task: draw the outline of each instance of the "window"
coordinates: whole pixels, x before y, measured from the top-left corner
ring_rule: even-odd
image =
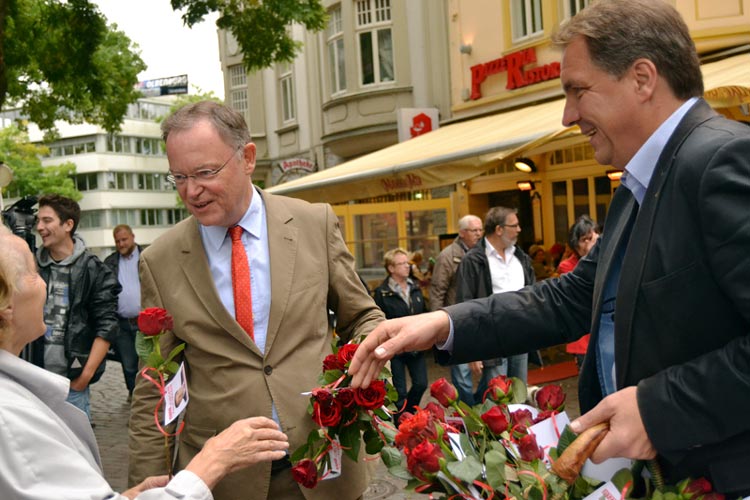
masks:
[[[137,225],[137,211],[133,209],[115,209],[110,212],[111,225],[114,226],[121,224],[126,224],[132,227]]]
[[[384,254],[388,250],[399,246],[397,213],[393,212],[355,215],[353,223],[355,234],[355,255],[358,267],[375,268],[382,268]]]
[[[80,217],[78,229],[87,229],[98,228],[103,227],[102,221],[103,221],[103,210],[95,210],[93,211],[88,211],[82,212]]]
[[[107,172],[107,185],[108,189],[113,190],[131,190],[135,189],[133,179],[133,174],[129,173],[119,172]]]
[[[564,18],[569,18],[575,15],[590,4],[590,0],[562,0],[562,10]]]
[[[329,55],[329,63],[331,90],[333,94],[346,90],[345,60],[344,53],[343,29],[342,25],[341,5],[329,10],[329,19],[327,31],[327,40]]]
[[[179,222],[187,217],[187,209],[167,209],[166,212],[166,221],[168,225],[173,225]]]
[[[146,173],[142,174],[137,174],[138,184],[138,190],[158,191],[162,191],[171,189],[167,186],[166,175],[159,173]]]
[[[140,209],[140,224],[143,226],[155,226],[162,225],[163,223],[162,211],[158,209]]]
[[[542,0],[512,0],[511,7],[511,14],[513,42],[522,42],[543,32]]]
[[[447,233],[447,209],[435,209],[433,210],[425,210],[405,211],[404,213],[407,241],[407,250],[412,251],[421,251],[425,265],[431,257],[437,258],[440,252],[439,241],[438,235]]]
[[[98,173],[89,173],[87,174],[78,174],[75,176],[76,188],[80,191],[89,191],[98,189]]]
[[[356,6],[357,10],[356,22],[357,26],[357,36],[359,47],[361,78],[362,85],[366,85],[394,81],[394,63],[391,24],[390,0],[357,0]]]
[[[292,121],[296,118],[294,92],[293,77],[291,65],[287,63],[282,63],[279,67],[280,75],[279,80],[281,92],[282,106],[282,121],[285,123]]]
[[[230,106],[236,111],[244,115],[248,109],[247,78],[247,74],[243,66],[241,64],[237,65],[229,66],[230,96]]]
[[[164,150],[164,146],[162,140],[154,138],[144,138],[140,137],[135,139],[136,147],[136,153],[140,154],[158,156],[162,156],[165,154]]]
[[[107,142],[107,152],[120,152],[131,153],[130,138],[117,135],[109,135]]]

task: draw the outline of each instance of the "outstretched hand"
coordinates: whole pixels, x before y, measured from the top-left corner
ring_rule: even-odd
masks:
[[[590,458],[595,463],[600,463],[608,458],[619,457],[648,460],[656,457],[656,451],[647,434],[640,415],[636,395],[637,387],[627,387],[606,397],[594,408],[571,423],[571,427],[574,432],[579,433],[600,422],[609,422],[609,431]]]
[[[386,362],[397,354],[412,351],[418,351],[428,349],[436,343],[444,342],[449,335],[450,325],[448,314],[443,310],[433,312],[389,320],[379,324],[365,339],[360,345],[355,354],[349,369],[349,374],[353,375],[351,386],[356,388],[369,386],[370,382],[377,378]]]

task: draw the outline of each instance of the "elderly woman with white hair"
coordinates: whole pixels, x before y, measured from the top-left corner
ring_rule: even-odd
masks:
[[[7,500],[91,499],[186,500],[208,500],[213,498],[210,489],[228,473],[261,461],[281,460],[288,447],[288,439],[272,420],[262,417],[248,418],[236,422],[222,433],[207,441],[202,451],[170,481],[167,476],[152,477],[122,494],[115,493],[102,475],[98,449],[93,432],[84,413],[66,401],[69,384],[67,379],[32,365],[18,357],[24,346],[46,332],[43,310],[46,299],[46,285],[36,271],[35,261],[26,243],[0,224],[0,443],[0,498]]]

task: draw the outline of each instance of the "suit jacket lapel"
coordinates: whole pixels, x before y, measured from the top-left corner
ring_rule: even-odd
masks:
[[[197,220],[193,218],[191,223],[183,233],[178,243],[181,249],[180,258],[180,264],[187,281],[204,307],[205,314],[211,317],[222,329],[235,338],[243,345],[262,357],[261,353],[257,346],[226,309],[220,298],[209,269],[208,261],[203,247]]]
[[[266,192],[261,192],[265,204],[267,224],[267,229],[270,259],[272,289],[271,294],[271,305],[267,332],[266,347],[268,353],[279,332],[279,328],[289,301],[292,290],[295,266],[298,247],[298,229],[292,225],[293,216],[286,206],[282,197],[278,197]]]
[[[672,134],[660,156],[636,219],[622,265],[621,277],[618,288],[618,297],[616,307],[616,321],[615,352],[617,371],[617,387],[623,387],[629,367],[631,344],[633,337],[632,330],[638,291],[641,284],[646,260],[651,243],[654,220],[661,198],[662,190],[666,180],[674,165],[674,159],[679,148],[695,127],[715,115],[709,105],[701,99],[691,108]]]

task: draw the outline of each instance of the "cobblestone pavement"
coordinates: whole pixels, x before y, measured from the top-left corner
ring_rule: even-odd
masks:
[[[123,491],[127,489],[128,439],[127,425],[129,416],[129,405],[120,363],[108,362],[106,371],[100,381],[92,386],[91,406],[96,435],[102,459],[105,476],[115,491]],[[425,496],[404,491],[405,482],[389,475],[380,460],[372,460],[369,464],[372,479],[368,488],[364,495],[364,500],[424,500]],[[577,376],[560,382],[568,396],[567,410],[570,417],[574,419],[578,414],[577,387]],[[430,359],[428,365],[428,380],[433,381],[440,377],[450,378],[449,369],[435,365]],[[426,392],[423,403],[431,398]]]

